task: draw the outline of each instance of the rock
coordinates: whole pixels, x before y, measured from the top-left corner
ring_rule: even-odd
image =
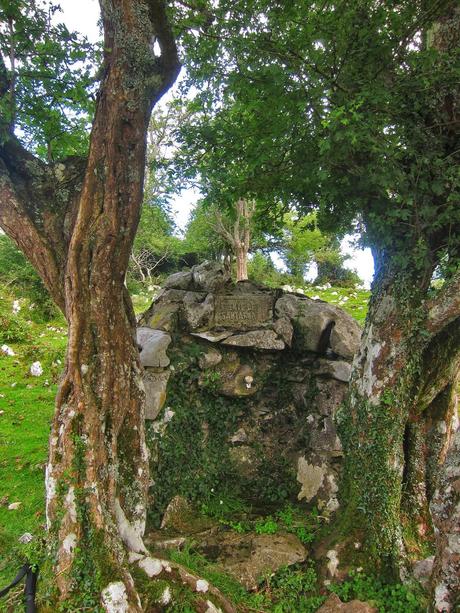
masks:
[[[175,496],[168,505],[163,516],[161,524],[161,529],[170,529],[183,534],[191,534],[205,530],[213,525],[212,521],[204,517],[198,516],[195,510],[189,502],[183,496]]]
[[[242,428],[240,428],[230,437],[230,441],[232,444],[243,443],[247,442],[248,438],[246,431]]]
[[[257,383],[254,383],[254,370],[248,365],[239,365],[239,361],[234,369],[228,368],[228,370],[225,369],[228,363],[224,363],[218,372],[221,374],[220,392],[225,396],[236,397],[252,396],[258,391],[258,387]]]
[[[153,312],[146,322],[149,327],[167,332],[171,332],[177,327],[178,314],[180,307],[179,303],[169,302],[157,304]]]
[[[273,303],[274,299],[272,293],[241,294],[235,293],[227,295],[218,294],[215,297],[214,327],[230,327],[241,330],[256,327],[262,324],[272,321],[273,313]]]
[[[433,569],[432,584],[434,591],[432,598],[434,611],[449,613],[457,611],[457,606],[460,601],[460,430],[457,430],[453,436],[451,446],[448,452],[444,463],[440,469],[438,485],[430,505],[430,509],[435,529],[436,541],[436,552]]]
[[[334,361],[330,360],[320,359],[317,363],[317,374],[329,376],[343,382],[348,383],[351,375],[351,365],[349,362],[341,361]]]
[[[332,578],[336,576],[338,565],[339,567],[339,559],[337,553],[337,551],[333,550],[329,550],[326,555],[326,557],[329,561],[327,565],[327,569],[330,577]]]
[[[181,272],[178,272],[168,276],[164,283],[164,287],[168,289],[172,289],[187,290],[191,288],[193,280],[193,276],[191,271],[185,271]]]
[[[275,305],[275,312],[278,317],[288,317],[293,323],[295,331],[295,344],[298,349],[322,353],[329,347],[338,355],[351,360],[358,349],[362,330],[357,322],[343,310],[327,303],[297,296],[291,294],[287,294],[278,299]]]
[[[15,502],[8,505],[8,510],[18,510],[22,504],[21,502]]]
[[[227,338],[232,335],[232,332],[230,331],[219,332],[210,330],[212,331],[196,332],[190,333],[194,336],[215,343],[219,342],[222,340]]]
[[[252,478],[256,477],[258,464],[258,457],[256,451],[249,446],[245,445],[229,448],[229,454],[236,471],[241,476],[245,478]]]
[[[332,594],[322,606],[317,611],[317,613],[377,613],[377,608],[373,607],[367,603],[358,600],[354,600],[347,603],[343,603],[336,594]]]
[[[429,587],[432,574],[433,570],[434,560],[434,555],[427,558],[413,563],[413,575],[416,580],[421,584],[424,589],[428,589]]]
[[[276,320],[273,326],[273,328],[278,336],[283,340],[285,344],[289,347],[292,345],[293,329],[292,325],[290,321],[286,316]]]
[[[23,544],[27,544],[31,542],[33,539],[34,538],[32,534],[27,532],[26,532],[18,539],[19,543]]]
[[[308,502],[317,494],[323,483],[326,472],[326,467],[323,465],[317,466],[308,463],[308,461],[303,457],[299,457],[298,461],[297,480],[301,485],[301,490],[298,495],[298,499],[300,500],[304,498]]]
[[[205,353],[201,354],[198,360],[199,367],[203,370],[217,366],[222,360],[222,356],[220,352],[213,348],[211,348]]]
[[[166,370],[159,372],[155,372],[149,369],[144,372],[143,380],[146,394],[145,409],[145,420],[155,420],[159,414],[165,403],[167,386],[170,375],[170,371]]]
[[[214,296],[211,294],[204,294],[196,292],[187,292],[184,297],[183,304],[184,315],[186,323],[189,329],[192,330],[205,326],[211,322],[214,311]]]
[[[340,440],[337,434],[335,425],[331,417],[322,417],[318,422],[318,427],[311,432],[309,448],[318,453],[324,452],[334,457],[343,455],[343,452]]]
[[[148,327],[140,327],[137,331],[137,340],[140,347],[140,357],[143,367],[165,368],[171,363],[166,353],[167,348],[171,342],[171,336],[166,332],[159,330],[154,330]]]
[[[267,329],[265,330],[255,330],[242,334],[231,336],[222,341],[222,345],[229,345],[241,347],[250,347],[255,349],[276,350],[283,350],[285,346],[284,342],[278,338],[277,334],[273,330]]]
[[[229,274],[220,263],[206,261],[199,265],[193,266],[192,271],[193,283],[198,291],[214,292],[221,289],[231,281]]]
[[[335,325],[331,332],[330,343],[332,350],[338,355],[350,360],[352,360],[359,348],[362,330],[358,323],[349,315],[343,311],[336,310],[341,314],[335,317]]]
[[[239,534],[232,532],[219,532],[202,541],[198,546],[199,550],[213,559],[217,565],[244,585],[247,589],[252,590],[256,589],[258,584],[265,576],[273,573],[280,568],[304,561],[308,552],[295,535],[288,533],[279,533],[272,535]]]
[[[295,331],[295,347],[299,350],[323,353],[326,351],[328,344],[328,330],[333,324],[332,312],[328,309],[328,305],[311,300],[307,298],[302,298],[289,294],[281,297],[276,303],[275,308],[276,314],[280,317],[286,316],[290,318],[293,323]]]
[[[42,375],[43,373],[43,369],[40,362],[36,360],[30,367],[30,374],[33,376],[38,377]]]

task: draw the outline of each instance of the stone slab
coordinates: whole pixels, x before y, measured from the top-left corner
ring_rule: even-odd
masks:
[[[216,294],[215,301],[214,326],[218,326],[239,328],[254,327],[272,321],[273,307],[273,297],[270,295],[257,294],[227,295],[222,295]]]

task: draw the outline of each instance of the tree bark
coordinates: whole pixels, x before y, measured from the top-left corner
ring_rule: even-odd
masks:
[[[135,319],[124,281],[139,216],[143,184],[147,128],[152,107],[174,82],[179,70],[177,51],[163,0],[102,0],[101,6],[104,29],[104,72],[92,129],[88,158],[82,163],[70,159],[52,167],[31,156],[12,136],[0,151],[0,224],[32,261],[69,323],[69,337],[65,373],[59,389],[52,428],[46,478],[47,516],[51,544],[56,561],[56,581],[60,599],[75,608],[114,610],[117,597],[123,605],[117,611],[141,611],[141,604],[126,563],[126,551],[146,551],[141,538],[145,527],[147,489],[149,484],[148,457],[144,433],[144,394],[135,335]],[[154,57],[151,41],[158,40],[162,55]]]
[[[405,549],[403,528],[420,537],[430,535],[431,525],[428,506],[435,487],[437,468],[445,455],[453,425],[453,386],[460,363],[460,308],[452,307],[449,317],[445,317],[445,296],[458,284],[458,277],[454,277],[437,299],[439,309],[425,300],[429,274],[412,277],[394,273],[388,268],[381,269],[373,288],[373,294],[359,352],[355,359],[347,400],[339,415],[339,430],[344,449],[344,475],[341,491],[343,510],[340,519],[341,530],[348,533],[350,543],[360,541],[370,568],[377,566],[383,573],[399,577]]]

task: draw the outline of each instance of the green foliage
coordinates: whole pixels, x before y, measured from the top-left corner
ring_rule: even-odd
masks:
[[[239,490],[235,478],[229,453],[228,437],[236,430],[241,401],[216,395],[214,391],[216,381],[211,377],[209,384],[199,389],[197,384],[201,373],[197,364],[197,358],[200,353],[200,347],[192,346],[188,355],[182,353],[171,356],[175,368],[168,386],[168,409],[175,413],[165,427],[164,432],[156,432],[148,423],[147,428],[147,439],[155,461],[154,471],[162,475],[161,480],[157,480],[152,489],[153,506],[150,510],[152,522],[157,523],[170,500],[176,495],[180,494],[202,506],[207,513],[216,516],[228,515],[237,501]]]
[[[273,603],[271,610],[275,613],[289,613],[293,612],[306,613],[312,613],[318,609],[325,600],[324,596],[318,595],[318,580],[316,572],[312,563],[303,568],[290,567],[282,568],[272,577],[267,580],[267,587],[270,592]]]
[[[0,7],[0,52],[10,95],[3,96],[0,107],[3,129],[12,125],[16,127],[23,141],[34,148],[38,155],[50,161],[70,155],[86,153],[89,133],[89,121],[94,109],[96,82],[93,75],[99,56],[98,49],[89,44],[87,40],[74,32],[70,32],[64,24],[56,23],[59,6],[47,0],[32,3],[22,0],[16,0],[9,2],[3,2]]]
[[[40,278],[31,265],[21,252],[16,247],[10,238],[5,235],[0,235],[0,283],[8,287],[8,291],[10,295],[14,292],[18,292],[22,296],[27,298],[29,302],[29,307],[28,317],[37,323],[49,321],[57,316],[58,310],[52,301]]]
[[[263,518],[256,521],[255,526],[255,532],[258,534],[274,534],[278,531],[279,527],[277,522],[270,516]]]
[[[380,613],[421,613],[426,610],[426,602],[419,589],[415,589],[409,585],[398,584],[385,584],[380,580],[360,572],[350,572],[350,578],[346,581],[340,584],[336,584],[329,586],[330,591],[335,593],[345,602],[355,599],[368,602],[377,608]]]

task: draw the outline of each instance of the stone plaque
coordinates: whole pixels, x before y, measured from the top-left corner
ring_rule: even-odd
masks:
[[[269,295],[248,294],[239,296],[231,295],[215,295],[215,307],[214,326],[245,327],[252,327],[272,320],[273,304],[273,297]]]

